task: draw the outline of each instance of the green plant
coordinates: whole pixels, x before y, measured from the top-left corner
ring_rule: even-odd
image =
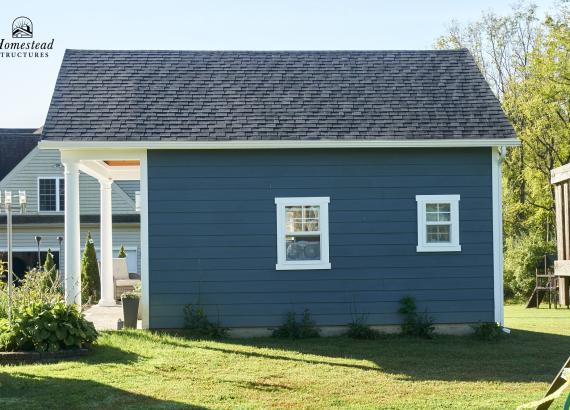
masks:
[[[118,253],[118,258],[125,258],[127,257],[125,249],[123,244],[122,243]]]
[[[41,303],[33,302],[26,306],[20,307],[14,311],[14,319],[11,327],[5,319],[0,322],[0,330],[2,330],[2,337],[0,337],[0,350],[13,350],[56,351],[60,350],[86,347],[96,341],[98,335],[92,323],[86,320],[74,305],[67,305],[60,301],[55,303]]]
[[[100,286],[100,278],[94,242],[89,231],[86,241],[81,263],[82,298],[82,303],[95,303],[99,300]]]
[[[369,340],[374,340],[379,338],[383,335],[380,332],[372,328],[367,324],[364,316],[359,316],[352,321],[348,325],[348,330],[346,336],[354,339]]]
[[[24,279],[15,281],[15,285],[12,290],[12,304],[14,311],[31,303],[55,303],[63,300],[63,290],[58,271],[50,272],[42,270],[32,269],[24,275]],[[0,280],[0,318],[7,317],[8,305],[7,284]]]
[[[411,336],[429,339],[433,338],[434,330],[433,322],[432,318],[428,315],[427,310],[422,314],[418,314],[417,310],[417,306],[414,299],[410,296],[406,296],[399,301],[401,306],[398,312],[405,317],[401,326],[403,335]]]
[[[44,271],[49,273],[52,278],[52,282],[56,280],[58,276],[58,273],[56,265],[50,248],[48,248],[45,261],[43,267]]]
[[[500,324],[495,322],[483,322],[473,326],[473,328],[475,337],[480,340],[487,341],[494,341],[498,340],[502,337],[503,333],[502,328]]]
[[[201,306],[187,305],[184,308],[184,312],[185,328],[188,334],[194,337],[201,338],[210,338],[217,339],[227,336],[227,329],[220,325],[219,321],[215,323],[210,321]]]
[[[134,290],[132,291],[125,292],[121,294],[121,299],[140,299],[140,293]]]
[[[319,337],[320,335],[320,330],[311,319],[309,309],[304,309],[303,316],[300,322],[297,321],[296,314],[295,312],[288,312],[283,324],[273,331],[273,337],[282,338],[301,339]]]

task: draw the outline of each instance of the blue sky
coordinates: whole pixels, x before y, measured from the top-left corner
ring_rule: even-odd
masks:
[[[11,42],[11,25],[14,18],[24,15],[30,18],[34,25],[34,39],[38,41],[54,40],[54,49],[47,58],[0,58],[0,127],[38,127],[43,124],[65,48],[100,49],[205,49],[211,50],[232,49],[250,50],[335,49],[422,49],[431,48],[436,38],[443,33],[451,20],[466,22],[476,20],[485,11],[493,11],[499,14],[508,13],[513,1],[493,0],[459,1],[455,0],[409,1],[388,0],[366,1],[362,0],[248,1],[205,0],[201,1],[143,1],[99,0],[90,2],[74,1],[49,1],[3,2],[0,14],[0,37]],[[543,14],[553,6],[554,0],[535,1]]]

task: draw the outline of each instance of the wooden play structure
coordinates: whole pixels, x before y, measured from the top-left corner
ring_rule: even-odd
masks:
[[[518,406],[516,410],[530,409],[543,410],[549,409],[554,400],[563,395],[570,386],[570,358],[568,358],[552,382],[542,399],[529,403]],[[570,395],[565,399],[564,408],[567,409],[570,402]]]
[[[557,259],[554,263],[554,274],[558,280],[558,287],[559,301],[561,305],[566,306],[570,304],[569,290],[570,280],[570,164],[551,170],[551,182],[554,186],[555,194],[556,220],[557,246]]]
[[[554,268],[554,263],[556,259],[556,255],[544,255],[543,260],[540,265],[535,268],[535,287],[527,303],[526,308],[538,308],[543,301],[544,303],[545,296],[549,308],[557,308],[560,302],[559,299],[559,277],[555,275]]]

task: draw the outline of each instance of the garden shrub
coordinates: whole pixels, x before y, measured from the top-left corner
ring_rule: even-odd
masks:
[[[82,300],[82,303],[98,303],[100,296],[100,278],[94,242],[89,231],[87,238],[82,258],[81,265]]]
[[[273,337],[282,338],[301,339],[319,337],[320,335],[320,330],[311,319],[309,309],[304,309],[303,316],[300,322],[297,321],[296,312],[288,312],[285,319],[284,323],[279,327],[273,331]]]
[[[184,308],[184,312],[185,328],[188,334],[194,337],[203,338],[211,338],[215,339],[227,336],[227,329],[220,325],[219,321],[214,323],[209,320],[202,307],[198,305],[197,306],[191,305],[186,305]]]
[[[417,313],[417,306],[414,299],[410,296],[406,296],[399,301],[401,306],[398,312],[405,317],[401,326],[403,335],[411,336],[429,339],[433,338],[435,328],[434,327],[432,318],[428,315],[427,310],[422,314]]]
[[[24,307],[20,307],[14,311],[14,318],[11,326],[4,318],[0,323],[1,334],[0,339],[0,350],[16,351],[23,350],[48,351],[52,352],[61,350],[87,347],[97,340],[98,334],[91,322],[87,321],[75,305],[67,305],[59,300],[55,303],[44,303],[34,302]]]
[[[23,279],[15,281],[12,291],[12,305],[14,310],[24,307],[33,302],[42,303],[55,303],[63,300],[63,289],[59,275],[57,270],[50,272],[36,269],[32,269],[24,275]],[[6,318],[8,315],[8,300],[7,283],[0,282],[0,318]]]
[[[348,330],[346,336],[354,339],[369,340],[374,340],[379,338],[383,335],[380,332],[372,328],[367,324],[364,315],[356,318],[348,324]]]
[[[480,340],[487,341],[494,341],[498,340],[502,337],[503,333],[502,328],[500,324],[495,322],[482,322],[477,325],[473,326],[474,332],[475,337]]]
[[[59,273],[53,257],[53,255],[50,248],[48,248],[45,261],[43,266],[43,270],[48,273],[49,273],[52,279],[52,283],[59,279]]]

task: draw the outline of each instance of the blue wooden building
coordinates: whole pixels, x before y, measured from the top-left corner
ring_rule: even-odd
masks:
[[[79,172],[96,177],[101,185],[101,227],[102,305],[113,285],[111,254],[113,235],[109,222],[113,204],[107,189],[116,181],[140,180],[141,267],[143,288],[143,326],[153,328],[174,328],[183,326],[183,306],[200,302],[210,317],[231,328],[264,330],[281,324],[287,312],[308,309],[319,327],[334,330],[362,314],[371,325],[398,325],[398,302],[403,296],[412,295],[442,328],[484,321],[502,322],[501,160],[506,147],[518,144],[512,128],[468,51],[356,51],[276,52],[108,51],[68,50],[65,54],[39,147],[60,150],[65,173],[66,300],[75,304],[79,288]]]

